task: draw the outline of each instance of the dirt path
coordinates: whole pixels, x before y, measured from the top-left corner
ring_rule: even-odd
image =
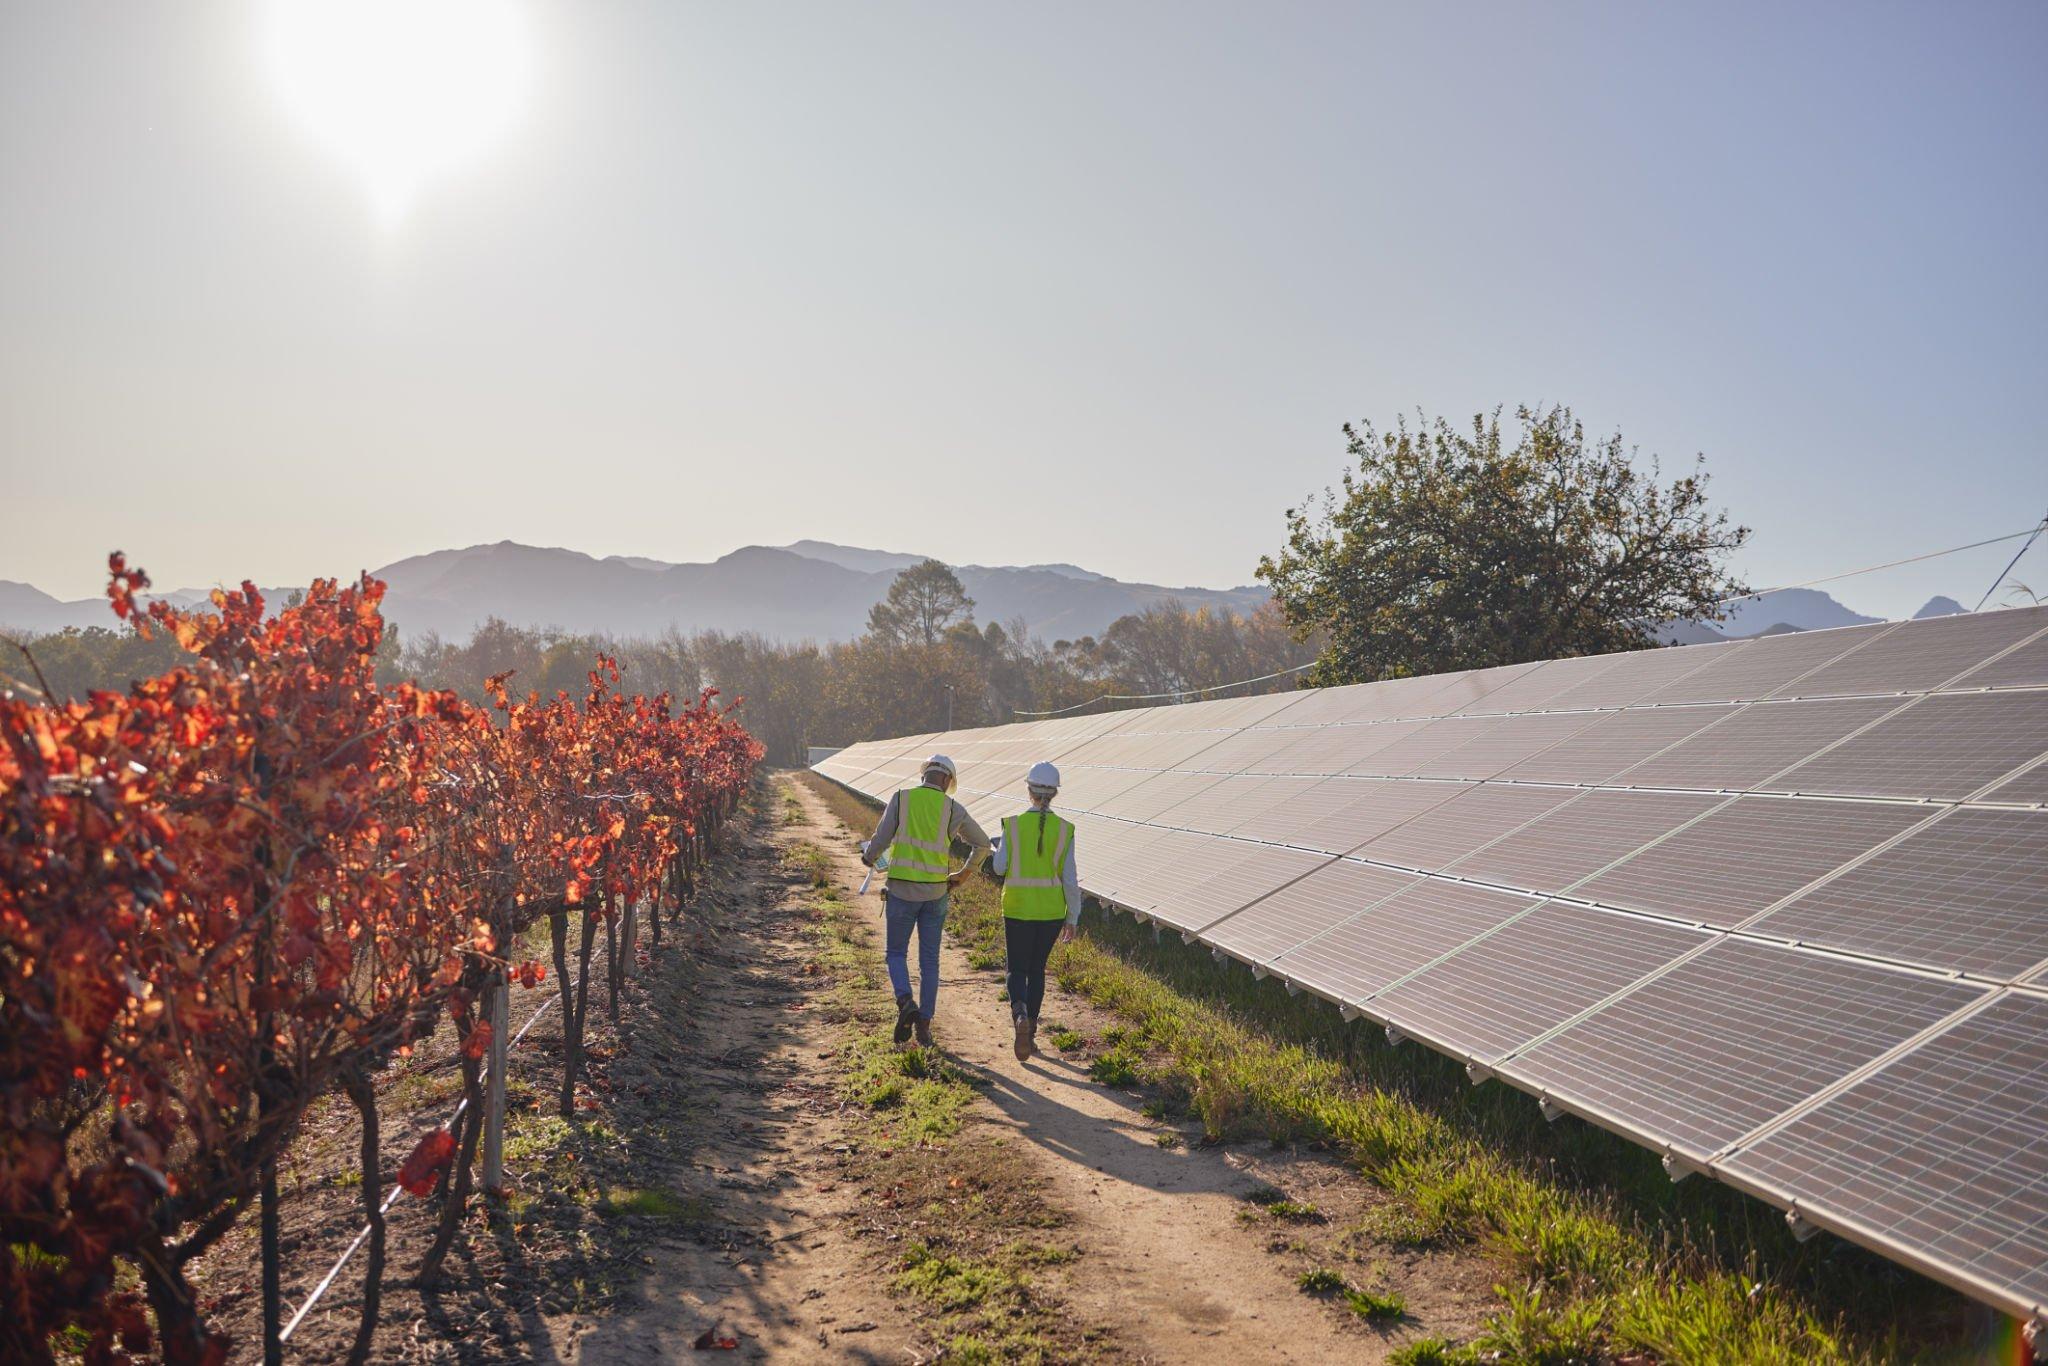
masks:
[[[939,1047],[986,1079],[987,1122],[1005,1129],[1038,1160],[1052,1202],[1072,1212],[1081,1256],[1064,1292],[1075,1313],[1115,1327],[1118,1354],[1150,1362],[1377,1360],[1426,1329],[1468,1325],[1491,1293],[1468,1265],[1450,1276],[1422,1254],[1377,1266],[1404,1294],[1411,1317],[1385,1329],[1367,1326],[1336,1305],[1302,1294],[1294,1279],[1316,1260],[1285,1225],[1263,1218],[1249,1197],[1276,1188],[1340,1224],[1361,1214],[1373,1198],[1339,1162],[1316,1153],[1259,1155],[1198,1146],[1194,1129],[1182,1134],[1142,1115],[1140,1097],[1094,1083],[1082,1065],[1062,1057],[1041,1037],[1045,1053],[1022,1065],[1015,1060],[1001,973],[971,969],[961,948],[947,944],[936,1032]],[[848,894],[860,884],[857,840],[810,789],[791,783],[831,852]],[[1097,1036],[1116,1021],[1052,986],[1042,1016]],[[861,908],[879,930],[882,901],[871,893]]]
[[[739,852],[743,880],[725,915],[704,923],[705,943],[688,982],[651,982],[649,1002],[686,1057],[645,1052],[645,1062],[661,1071],[661,1099],[676,1122],[677,1143],[666,1184],[700,1203],[708,1217],[694,1238],[672,1240],[651,1255],[637,1306],[557,1326],[556,1343],[564,1359],[595,1363],[677,1360],[904,1361],[912,1358],[912,1324],[887,1291],[888,1277],[857,1236],[858,1193],[837,1178],[846,1122],[840,1110],[834,1027],[810,1013],[814,945],[805,932],[804,884],[781,858],[793,837],[778,830],[750,834]],[[736,1350],[704,1353],[692,1345],[705,1333],[738,1340]],[[614,1085],[629,1090],[633,1079],[615,1062]]]

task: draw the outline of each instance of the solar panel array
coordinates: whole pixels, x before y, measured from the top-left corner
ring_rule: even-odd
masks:
[[[2026,608],[1029,722],[855,744],[816,769],[875,799],[916,780],[924,757],[944,751],[959,763],[959,798],[985,827],[1021,808],[1030,764],[1057,762],[1087,892],[1465,1061],[1476,1079],[1496,1078],[1661,1151],[1675,1174],[1707,1173],[1789,1210],[1796,1227],[1827,1227],[2019,1316],[2048,1317],[2048,607]]]

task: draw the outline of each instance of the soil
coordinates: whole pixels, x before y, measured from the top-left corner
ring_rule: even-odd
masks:
[[[514,1056],[508,1204],[473,1209],[436,1290],[409,1284],[439,1203],[401,1196],[394,1210],[375,1360],[624,1362],[737,1360],[901,1362],[932,1358],[924,1308],[892,1291],[902,1235],[873,1215],[876,1185],[850,1158],[859,1114],[844,1097],[843,1025],[821,1010],[809,885],[786,856],[801,841],[825,847],[847,898],[860,882],[853,836],[805,785],[774,777],[775,796],[737,822],[705,886],[658,954],[639,951],[615,1027],[604,1011],[601,938],[589,1014],[592,1063],[575,1126],[553,1119],[560,1064],[559,1010],[550,1007]],[[1042,1273],[1046,1298],[1078,1321],[1072,1336],[1092,1358],[1166,1363],[1370,1361],[1425,1333],[1464,1338],[1494,1301],[1491,1271],[1479,1257],[1379,1248],[1356,1227],[1379,1197],[1331,1154],[1202,1146],[1199,1131],[1146,1118],[1144,1092],[1091,1082],[1084,1051],[1015,1062],[1001,973],[974,969],[948,944],[937,1030],[939,1046],[983,1084],[969,1126],[1005,1141],[1023,1182],[1065,1219],[1060,1235],[1079,1255]],[[354,1112],[344,1102],[315,1112],[282,1175],[286,1311],[303,1300],[361,1225]],[[414,1140],[446,1120],[457,1099],[449,1029],[381,1080],[385,1187]],[[199,1279],[240,1360],[258,1360],[253,1216],[207,1258]],[[286,1348],[290,1360],[341,1361],[354,1335],[362,1259],[358,1253]],[[1296,1287],[1301,1272],[1334,1265],[1355,1285],[1402,1295],[1408,1315],[1383,1328]],[[1053,987],[1044,1016],[1097,1041],[1116,1019]],[[1303,1223],[1273,1217],[1251,1197],[1276,1190],[1318,1212]],[[556,984],[514,996],[514,1029]],[[803,824],[780,821],[787,791],[803,804]],[[879,942],[880,897],[857,902]]]

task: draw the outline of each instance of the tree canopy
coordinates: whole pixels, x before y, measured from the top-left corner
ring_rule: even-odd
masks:
[[[1703,456],[1690,472],[1667,483],[1654,456],[1644,467],[1619,433],[1590,443],[1569,408],[1517,409],[1512,439],[1503,435],[1500,411],[1479,415],[1463,430],[1440,418],[1397,421],[1391,429],[1345,425],[1353,469],[1314,506],[1288,510],[1288,543],[1277,556],[1262,557],[1258,570],[1296,633],[1323,632],[1326,643],[1310,682],[1327,685],[1639,648],[1655,643],[1654,628],[1670,620],[1722,620],[1721,601],[1745,591],[1725,562],[1750,534],[1708,503]]]
[[[972,621],[974,603],[951,568],[937,559],[927,559],[900,572],[881,601],[869,610],[868,632],[886,644],[936,646],[954,624]]]

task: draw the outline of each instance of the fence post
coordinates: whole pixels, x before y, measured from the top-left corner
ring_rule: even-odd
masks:
[[[508,982],[505,970],[501,967],[490,990],[489,1017],[491,1032],[485,1082],[484,1175],[483,1186],[488,1197],[499,1198],[503,1193],[503,1138],[508,1062]]]

